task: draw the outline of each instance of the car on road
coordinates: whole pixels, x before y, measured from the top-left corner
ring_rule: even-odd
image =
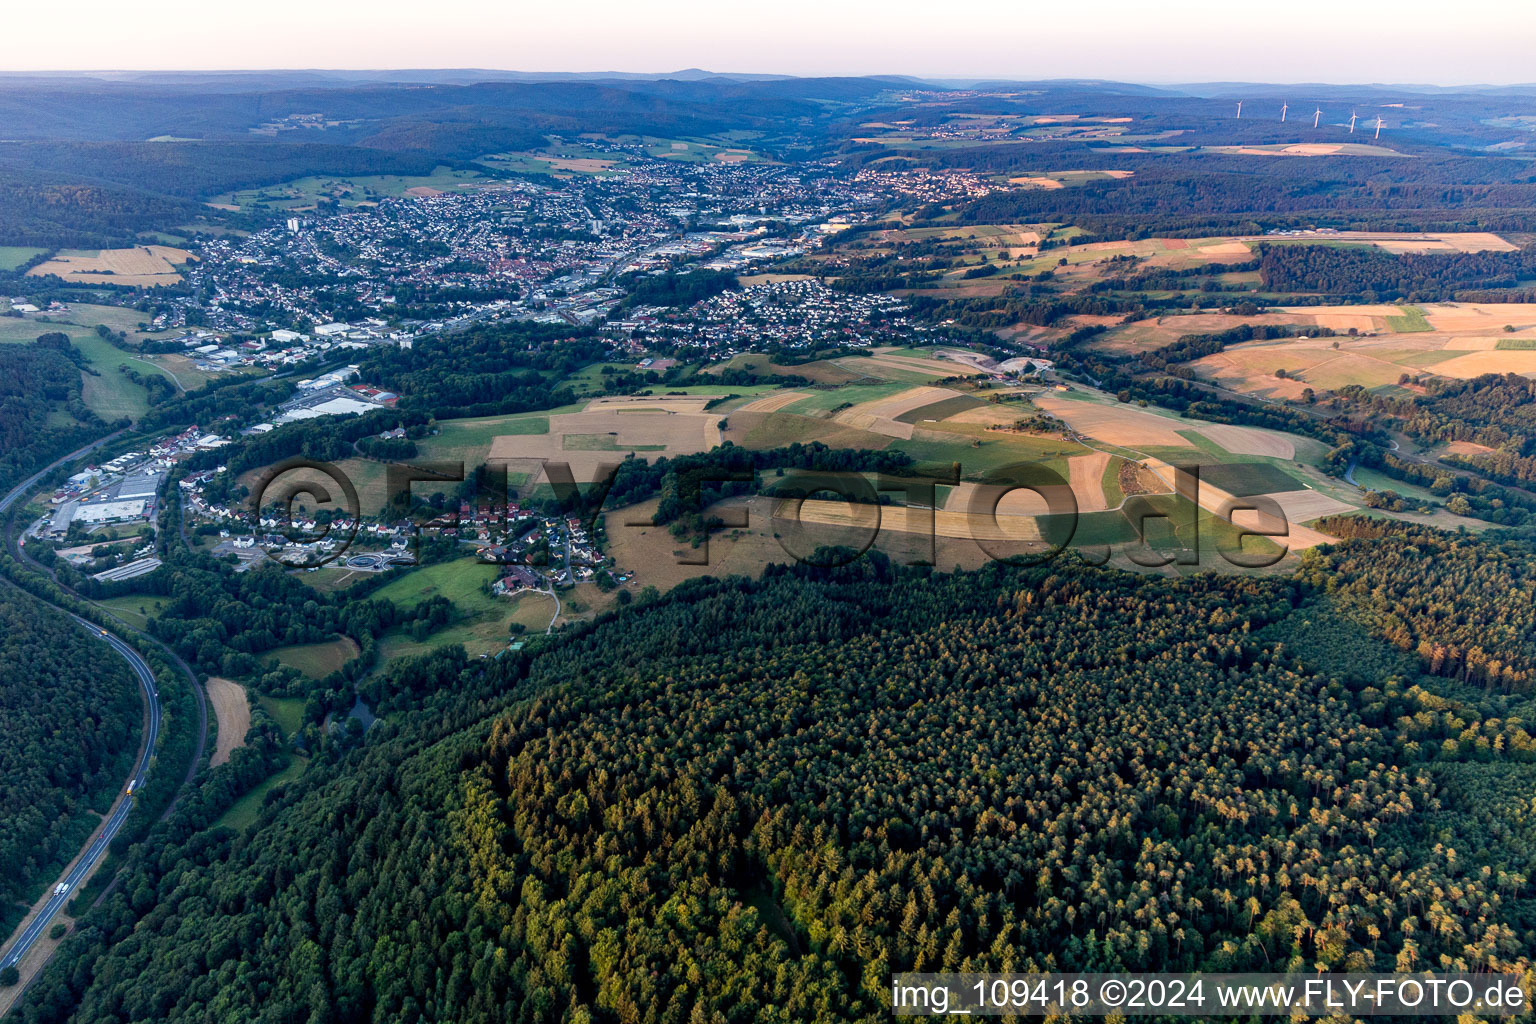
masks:
[[[69,883],[59,883],[54,890],[54,895],[64,895],[69,891],[70,887]]]

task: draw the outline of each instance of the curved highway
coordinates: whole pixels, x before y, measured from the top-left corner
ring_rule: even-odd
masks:
[[[90,873],[103,856],[132,811],[134,793],[142,787],[152,763],[161,725],[162,711],[152,670],[135,649],[115,635],[80,616],[65,612],[72,620],[104,642],[129,663],[143,691],[148,709],[148,726],[142,751],[131,776],[100,827],[70,869],[54,883],[52,894],[41,910],[0,957],[0,969],[18,964],[69,900],[78,886]],[[7,511],[55,466],[77,458],[111,439],[114,434],[67,456],[24,481],[0,500],[0,513]]]
[[[127,661],[137,677],[149,708],[149,722],[144,747],[124,793],[119,796],[99,830],[72,867],[54,885],[54,892],[42,909],[0,959],[0,969],[16,964],[47,929],[58,912],[68,901],[80,882],[90,874],[124,824],[133,807],[132,794],[143,785],[152,762],[161,723],[162,712],[152,669],[133,648],[114,635],[83,618],[70,614],[72,620],[106,643]]]

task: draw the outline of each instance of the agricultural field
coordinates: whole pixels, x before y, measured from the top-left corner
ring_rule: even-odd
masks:
[[[547,433],[505,433],[492,438],[487,455],[491,460],[509,463],[509,472],[534,473],[544,459],[568,463],[577,481],[595,479],[599,465],[614,462],[628,452],[653,455],[677,455],[707,451],[721,443],[720,413],[704,410],[710,399],[704,396],[622,397],[595,398],[582,411],[549,414]]]
[[[1519,305],[1442,303],[1407,306],[1292,307],[1266,319],[1311,320],[1314,325],[1358,334],[1245,342],[1188,364],[1197,374],[1234,391],[1274,399],[1297,399],[1308,386],[1318,392],[1356,385],[1375,390],[1395,388],[1403,374],[1416,377],[1427,374],[1463,380],[1490,373],[1536,374],[1536,309]],[[1105,344],[1125,350],[1130,344],[1118,336]],[[1171,318],[1175,325],[1187,318]]]
[[[0,271],[11,271],[15,270],[28,261],[44,254],[48,250],[19,246],[0,246]]]
[[[500,650],[506,647],[511,602],[493,596],[483,589],[497,578],[500,568],[471,557],[409,570],[376,592],[376,596],[391,601],[404,608],[411,608],[433,597],[441,596],[452,602],[456,610],[456,619],[422,640],[413,639],[404,629],[392,629],[379,637],[380,666],[396,658],[412,656],[452,644],[462,645],[472,656]]]
[[[286,736],[292,736],[302,728],[305,701],[296,697],[280,698],[263,695],[257,698],[257,705],[276,722]]]
[[[147,628],[149,619],[159,614],[167,602],[166,598],[147,595],[128,595],[92,602],[135,629],[143,630]]]
[[[713,143],[695,139],[684,140],[647,138],[645,142],[648,154],[656,158],[695,163],[711,162],[730,163],[750,163],[771,162],[765,157],[751,149]]]
[[[340,637],[332,640],[318,643],[280,647],[264,653],[261,658],[264,662],[274,660],[282,666],[294,669],[313,679],[320,679],[341,668],[345,663],[358,655],[359,651],[356,643],[349,638]]]
[[[176,376],[150,357],[134,356],[91,333],[73,339],[74,344],[85,354],[96,374],[83,374],[82,397],[86,405],[108,422],[124,416],[136,420],[148,409],[147,393],[144,387],[132,381],[120,369],[126,367],[142,375],[160,375],[176,380]]]
[[[347,177],[308,177],[281,184],[234,191],[214,198],[207,204],[217,209],[233,211],[246,210],[284,211],[297,213],[315,210],[320,200],[334,200],[341,208],[376,205],[381,199],[408,196],[428,197],[456,189],[481,185],[488,180],[485,175],[473,170],[455,170],[444,166],[425,176],[378,175]]]
[[[1370,156],[1407,158],[1407,154],[1382,146],[1365,143],[1294,143],[1286,144],[1230,146],[1204,146],[1199,149],[1204,152],[1239,155],[1282,157]]]
[[[210,677],[206,684],[207,693],[215,713],[217,725],[217,743],[210,762],[210,767],[216,767],[227,762],[234,750],[243,745],[250,726],[251,711],[245,688],[232,681],[218,677]]]
[[[561,143],[538,149],[497,153],[478,157],[477,161],[495,169],[514,173],[547,175],[557,179],[567,179],[579,176],[604,177],[624,173],[631,162],[627,153],[606,148],[600,144],[584,145],[569,143]]]
[[[179,267],[197,258],[185,250],[161,245],[149,245],[126,249],[88,250],[63,250],[27,272],[28,277],[56,276],[71,284],[98,284],[140,288],[179,284],[182,280]]]
[[[113,307],[75,307],[71,315],[73,320],[0,318],[0,343],[30,343],[43,334],[57,332],[66,334],[89,362],[89,367],[96,373],[82,373],[82,400],[101,418],[110,422],[122,417],[137,419],[148,409],[148,398],[145,388],[129,379],[119,368],[126,367],[141,375],[160,375],[176,381],[184,388],[199,386],[208,375],[202,373],[196,381],[179,381],[166,363],[175,356],[138,356],[120,349],[97,335],[93,327],[75,321],[105,322],[80,311],[117,308]]]

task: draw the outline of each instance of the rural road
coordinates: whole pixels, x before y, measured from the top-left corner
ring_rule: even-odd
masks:
[[[128,817],[133,807],[132,797],[125,792],[118,797],[102,826],[72,867],[55,884],[55,893],[0,958],[0,969],[16,964],[47,929],[58,912],[68,901],[81,881],[89,876]],[[87,620],[71,614],[74,621],[98,637],[129,662],[144,693],[149,712],[145,743],[127,787],[135,791],[142,786],[150,768],[160,728],[162,713],[152,670],[131,646]],[[65,891],[57,892],[59,885],[66,886]]]

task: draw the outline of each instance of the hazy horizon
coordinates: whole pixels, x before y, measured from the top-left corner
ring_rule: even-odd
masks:
[[[214,8],[188,17],[185,8],[164,3],[128,6],[97,0],[83,0],[66,11],[26,6],[7,15],[11,45],[0,50],[0,70],[15,72],[196,72],[306,70],[359,71],[462,69],[596,75],[607,73],[664,74],[693,67],[734,74],[813,76],[905,75],[931,79],[1106,79],[1149,84],[1251,82],[1339,84],[1512,85],[1532,82],[1528,53],[1536,39],[1536,6],[1503,0],[1466,0],[1449,24],[1441,11],[1373,0],[1346,6],[1311,0],[1259,11],[1194,0],[1180,0],[1154,8],[1128,0],[1106,0],[1090,9],[1026,9],[998,0],[982,0],[951,16],[910,0],[833,4],[786,0],[769,9],[724,11],[700,0],[674,0],[642,9],[613,0],[592,0],[576,16],[563,9],[508,9],[485,0],[468,0],[440,18],[395,0],[378,3],[272,1],[255,14]]]

